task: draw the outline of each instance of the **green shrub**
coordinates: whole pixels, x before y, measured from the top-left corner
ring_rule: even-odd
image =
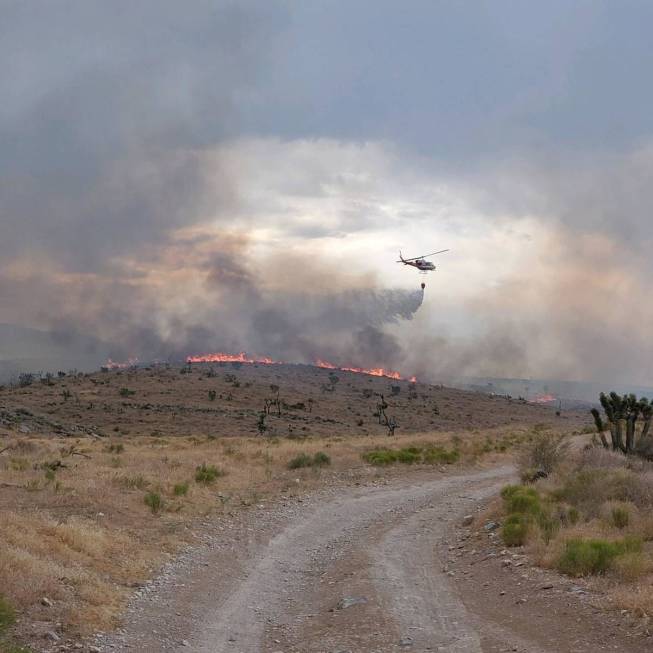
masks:
[[[365,461],[374,466],[384,466],[392,464],[397,461],[397,456],[395,451],[384,449],[367,452],[362,456]]]
[[[329,456],[324,452],[320,451],[315,454],[313,458],[313,464],[316,466],[327,466],[331,464],[331,460]]]
[[[308,454],[304,453],[300,453],[289,461],[287,465],[288,469],[296,469],[308,467],[312,466],[313,460]]]
[[[128,388],[121,388],[119,392],[120,396],[123,397],[129,397],[135,395],[135,391]]]
[[[536,490],[532,487],[520,486],[506,486],[502,491],[502,496],[507,513],[523,513],[535,515],[540,512],[541,508],[540,498]]]
[[[554,517],[546,511],[542,511],[537,516],[536,520],[544,541],[548,544],[553,538],[560,528],[561,524],[560,519]]]
[[[16,617],[13,606],[5,599],[0,594],[0,634],[4,633],[15,623]]]
[[[218,477],[224,476],[224,471],[213,465],[208,465],[204,463],[196,468],[195,477],[195,482],[207,485],[216,481]]]
[[[425,449],[418,447],[406,447],[398,450],[382,449],[373,450],[362,455],[363,459],[370,464],[377,466],[384,466],[399,462],[405,464],[425,463],[428,464],[451,464],[456,462],[460,459],[460,454],[459,450],[455,449],[448,450],[440,446],[431,446]]]
[[[576,577],[589,575],[604,574],[613,564],[616,558],[623,555],[641,552],[642,542],[639,538],[625,538],[619,541],[613,542],[597,539],[587,539],[575,538],[567,541],[563,550],[557,561],[557,568],[563,573]]]
[[[164,503],[162,498],[159,493],[151,491],[145,495],[144,500],[145,504],[150,508],[153,514],[159,513],[163,508]]]
[[[423,451],[423,461],[428,464],[452,464],[458,461],[460,457],[460,453],[458,449],[455,448],[450,450],[445,449],[442,447],[431,447]]]
[[[173,490],[175,496],[184,496],[188,493],[189,487],[189,483],[187,482],[182,482],[184,483],[175,484]]]
[[[530,527],[530,520],[527,515],[515,513],[508,516],[505,521],[502,527],[502,537],[506,546],[521,546],[525,543]]]
[[[610,521],[612,525],[619,529],[622,529],[629,525],[630,519],[630,514],[627,508],[621,506],[617,506],[612,508],[610,515]]]
[[[421,458],[421,451],[415,447],[401,448],[396,454],[396,461],[406,464],[411,464],[415,463],[420,462]]]

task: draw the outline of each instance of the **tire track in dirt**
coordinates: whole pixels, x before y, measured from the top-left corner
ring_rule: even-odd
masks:
[[[231,534],[231,539],[213,535],[208,548],[193,554],[192,564],[173,569],[157,589],[136,603],[123,632],[115,638],[104,639],[102,650],[166,651],[208,653],[383,653],[402,650],[421,652],[482,653],[482,634],[492,633],[494,641],[505,643],[505,650],[540,652],[547,649],[514,634],[507,624],[486,623],[467,610],[436,551],[460,516],[494,493],[515,473],[511,467],[503,467],[451,476],[417,473],[384,485],[329,489],[305,499],[299,506],[287,504],[251,512]],[[337,605],[346,598],[356,599],[350,608]]]

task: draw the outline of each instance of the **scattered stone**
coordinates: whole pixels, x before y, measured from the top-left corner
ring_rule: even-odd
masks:
[[[184,639],[181,643],[182,646],[186,647],[190,646],[190,645],[189,641]]]
[[[56,642],[60,641],[60,637],[55,631],[51,630],[50,630],[45,633],[45,638],[50,640],[51,641]]]
[[[337,604],[336,609],[341,610],[357,605],[366,604],[368,601],[366,597],[345,597]]]
[[[45,606],[46,607],[53,607],[53,603],[50,599],[46,597],[42,597],[40,601],[41,605]]]
[[[405,648],[412,647],[413,643],[413,639],[412,638],[408,636],[403,638],[399,640],[399,646],[403,648]]]
[[[463,527],[467,527],[471,525],[473,523],[473,519],[474,519],[473,515],[465,515],[462,520],[462,525]]]
[[[500,525],[498,522],[494,521],[488,521],[484,526],[484,530],[489,531],[493,531],[497,529]]]
[[[553,589],[554,587],[553,583],[546,583],[540,586],[541,591],[542,590],[546,590]]]

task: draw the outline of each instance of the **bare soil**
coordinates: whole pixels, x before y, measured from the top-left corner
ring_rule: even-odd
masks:
[[[157,651],[326,653],[412,651],[485,652],[496,651],[561,652],[605,650],[650,651],[651,642],[617,615],[605,615],[576,584],[527,567],[520,560],[507,554],[485,533],[475,534],[459,527],[462,514],[473,512],[515,473],[509,466],[451,475],[421,471],[356,487],[331,488],[238,515],[236,519],[205,525],[204,543],[168,566],[161,577],[143,589],[127,613],[124,628],[117,634],[98,637],[95,643],[103,651],[120,650]]]
[[[72,376],[53,380],[51,385],[36,384],[23,388],[0,390],[0,435],[18,428],[24,434],[147,436],[167,437],[180,435],[202,437],[256,436],[258,419],[266,400],[278,396],[271,386],[278,386],[282,409],[272,408],[265,436],[321,437],[377,434],[384,431],[376,415],[379,394],[383,394],[389,406],[387,413],[398,421],[397,434],[463,430],[471,432],[501,426],[539,424],[569,429],[592,424],[587,412],[565,412],[557,418],[553,407],[530,404],[520,400],[469,392],[421,383],[412,383],[350,372],[328,370],[305,365],[223,364],[193,364],[190,374],[180,367],[158,367]],[[209,395],[210,390],[216,393],[213,402]],[[333,374],[339,380],[333,385]]]

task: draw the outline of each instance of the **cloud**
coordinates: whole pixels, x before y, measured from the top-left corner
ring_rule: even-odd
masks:
[[[315,355],[365,359],[353,363],[394,365],[426,375],[495,374],[650,380],[646,327],[650,320],[645,288],[651,273],[648,211],[653,201],[650,90],[640,77],[653,53],[646,30],[652,8],[630,1],[628,10],[603,2],[578,6],[558,0],[538,6],[417,2],[401,11],[388,1],[359,4],[205,1],[188,4],[150,0],[140,3],[8,4],[0,31],[0,224],[0,321],[46,328],[68,339],[92,333],[120,354],[165,357],[213,348],[248,349],[290,360],[305,360]],[[419,276],[394,264],[397,249],[416,254],[451,247],[428,282],[425,298],[418,291]]]

